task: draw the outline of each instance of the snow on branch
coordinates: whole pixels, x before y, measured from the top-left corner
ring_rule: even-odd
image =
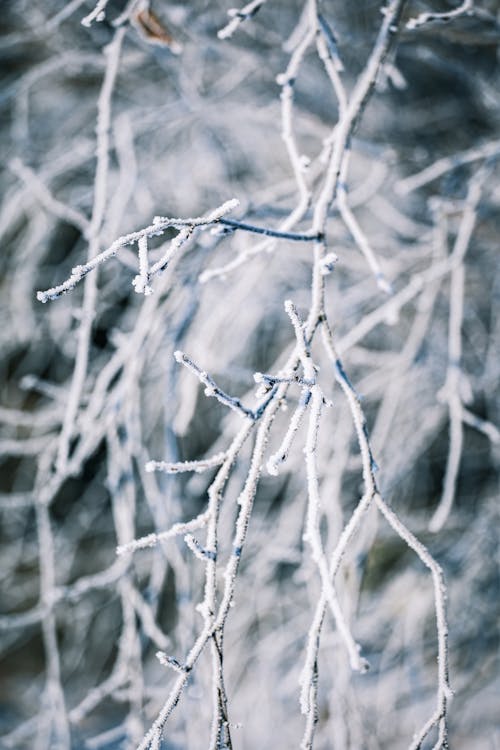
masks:
[[[151,293],[150,288],[145,280],[166,267],[167,261],[159,261],[160,265],[147,270],[147,239],[162,235],[167,228],[192,229],[217,223],[220,219],[239,205],[239,201],[233,199],[224,203],[205,217],[192,218],[188,219],[155,217],[153,223],[143,229],[118,238],[105,250],[97,255],[85,264],[74,267],[70,276],[65,282],[51,289],[37,292],[37,299],[43,303],[56,298],[74,289],[79,282],[90,272],[117,254],[121,248],[141,242],[139,249],[140,281],[135,283],[143,293]],[[174,246],[176,250],[182,244],[178,242]],[[182,235],[183,242],[186,235]]]
[[[474,0],[465,0],[460,6],[453,10],[439,13],[433,12],[423,12],[417,17],[409,20],[406,25],[406,29],[413,30],[419,28],[435,21],[442,22],[448,22],[465,15],[473,15],[474,11]]]
[[[220,40],[230,38],[240,25],[240,24],[254,16],[267,0],[253,0],[239,10],[234,8],[229,9],[227,13],[230,19],[231,19],[225,27],[218,31],[217,35]]]

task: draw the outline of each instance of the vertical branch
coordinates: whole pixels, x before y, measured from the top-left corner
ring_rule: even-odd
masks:
[[[202,611],[207,627],[212,627],[216,611],[217,601],[217,585],[216,576],[217,572],[218,528],[222,495],[229,471],[252,429],[252,423],[245,423],[230,447],[224,463],[216,479],[209,489],[209,520],[206,539],[206,549],[208,553],[205,576],[205,597],[202,606]],[[223,649],[224,645],[223,630],[213,632],[211,639],[213,694],[213,714],[210,744],[210,750],[218,750],[223,747],[231,748],[231,740],[223,668]]]
[[[440,567],[422,543],[417,540],[385,502],[377,492],[375,499],[378,507],[386,519],[395,531],[418,556],[425,566],[430,570],[433,582],[436,620],[438,639],[438,679],[437,704],[435,712],[414,739],[409,750],[420,750],[422,743],[434,726],[439,725],[439,735],[435,750],[445,750],[448,746],[447,715],[447,705],[453,694],[449,685],[448,630],[446,615],[446,588],[442,571]]]
[[[313,222],[313,232],[324,233],[329,209],[336,196],[344,153],[374,86],[380,68],[386,57],[395,34],[398,29],[398,22],[406,0],[392,0],[384,10],[384,18],[375,44],[364,70],[358,79],[351,95],[344,115],[337,125],[334,136],[335,140],[323,187],[315,208]]]
[[[299,154],[293,127],[293,110],[294,84],[302,61],[315,36],[315,27],[310,25],[305,34],[296,47],[291,56],[289,63],[285,72],[277,77],[277,82],[282,88],[281,94],[282,112],[282,138],[285,144],[299,193],[299,202],[294,210],[287,219],[286,223],[282,225],[282,229],[290,229],[303,217],[309,206],[311,198],[311,194],[304,175],[307,165],[305,158]]]
[[[111,100],[116,80],[121,50],[126,28],[120,28],[115,31],[113,40],[104,51],[107,59],[105,74],[98,102],[98,110],[96,130],[97,140],[96,154],[97,160],[94,187],[94,197],[92,213],[87,237],[89,244],[87,260],[91,260],[99,253],[99,237],[105,210],[109,164],[109,134],[111,122]],[[59,473],[63,473],[67,465],[70,443],[87,373],[91,332],[94,318],[97,289],[97,272],[85,278],[83,301],[80,318],[80,324],[77,336],[77,348],[74,371],[66,405],[64,420],[59,440],[56,468]]]
[[[363,232],[347,202],[347,176],[350,153],[350,149],[347,148],[339,176],[339,180],[337,192],[337,205],[343,220],[350,232],[358,247],[364,256],[377,282],[378,287],[387,294],[391,293],[392,289],[383,272],[379,262],[364,232]]]
[[[351,667],[354,671],[366,671],[367,664],[360,656],[360,648],[353,638],[340,607],[337,596],[331,581],[320,535],[320,506],[319,487],[315,454],[321,413],[323,402],[323,396],[319,387],[315,384],[312,389],[310,416],[306,445],[304,450],[305,456],[308,490],[308,508],[305,539],[311,545],[312,557],[319,570],[322,586],[321,596],[325,598],[329,605],[335,620],[336,625],[348,651]]]
[[[48,735],[46,741],[46,747],[52,747],[56,750],[71,750],[71,737],[61,677],[61,662],[58,642],[54,609],[55,599],[55,560],[54,537],[52,533],[49,510],[46,504],[38,502],[36,506],[36,512],[39,552],[40,576],[40,602],[47,610],[42,622],[42,633],[46,664],[46,684],[49,709],[48,715],[41,717],[41,721],[46,722],[48,726]],[[54,727],[54,735],[51,734]]]
[[[146,296],[152,295],[153,290],[149,283],[150,277],[148,255],[148,243],[147,236],[145,235],[138,240],[138,249],[139,273],[132,282],[136,293],[143,294]]]
[[[487,174],[487,169],[480,169],[470,182],[463,213],[453,250],[453,255],[456,260],[456,264],[452,271],[450,289],[450,307],[448,349],[448,364],[444,395],[448,403],[450,423],[450,443],[442,497],[429,523],[429,531],[438,532],[446,522],[452,507],[455,495],[463,442],[463,410],[461,392],[461,365],[462,343],[461,332],[463,320],[465,276],[464,261],[472,236],[477,218],[477,212],[482,192],[482,187]]]

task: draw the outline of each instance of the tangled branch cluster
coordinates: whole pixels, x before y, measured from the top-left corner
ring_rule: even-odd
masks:
[[[12,691],[27,691],[3,726],[5,747],[70,748],[282,748],[447,747],[450,698],[447,599],[441,557],[452,578],[451,624],[467,643],[472,637],[457,613],[468,595],[475,601],[474,578],[491,587],[495,572],[484,560],[493,511],[491,471],[500,437],[492,404],[498,380],[498,277],[490,235],[500,196],[495,186],[500,141],[485,136],[436,155],[431,142],[403,178],[397,157],[412,161],[394,121],[394,100],[409,104],[415,51],[454,43],[431,36],[435,29],[499,34],[494,15],[468,1],[446,12],[419,11],[397,0],[370,14],[310,0],[281,9],[263,0],[230,11],[226,27],[219,10],[201,2],[162,9],[180,33],[172,32],[145,2],[97,3],[82,20],[82,50],[64,50],[61,41],[86,3],[75,0],[48,18],[36,7],[27,29],[6,36],[6,49],[33,40],[52,55],[6,85],[3,105],[12,108],[16,157],[10,161],[10,183],[0,218],[0,234],[15,247],[5,268],[10,378],[0,413],[5,482],[0,507],[5,523],[4,582],[11,586],[0,622]],[[462,476],[467,445],[480,456],[474,480],[482,513],[466,507]],[[62,93],[35,91],[64,68],[79,80],[76,102],[61,103]],[[500,101],[485,72],[479,97],[498,118]],[[60,128],[33,133],[47,105],[56,107]],[[95,135],[86,135],[88,109],[98,85]],[[491,678],[486,664],[479,696],[488,715]],[[348,39],[362,20],[361,44],[350,52]],[[416,131],[433,126],[415,105]],[[466,570],[455,577],[451,561],[466,554]],[[278,84],[281,126],[269,91]],[[248,79],[264,82],[247,100]],[[470,543],[480,532],[485,537],[480,554]],[[456,672],[468,679],[476,670],[456,664]],[[486,604],[483,634],[493,620]],[[436,450],[443,470],[433,477]],[[20,655],[29,653],[29,677]]]

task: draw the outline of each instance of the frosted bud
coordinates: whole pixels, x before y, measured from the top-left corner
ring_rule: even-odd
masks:
[[[195,608],[198,613],[204,618],[206,618],[210,615],[209,609],[206,603],[204,602],[200,602]]]
[[[338,261],[338,256],[334,253],[329,253],[322,259],[320,267],[320,271],[322,275],[327,275],[331,273],[334,269],[335,265]]]
[[[267,463],[267,469],[268,473],[272,476],[278,476],[279,473],[276,460],[273,456]]]

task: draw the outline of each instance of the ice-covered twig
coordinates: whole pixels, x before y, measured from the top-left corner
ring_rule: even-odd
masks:
[[[334,145],[327,170],[325,180],[315,208],[313,222],[313,231],[324,234],[329,209],[336,195],[345,150],[360,118],[364,108],[374,87],[380,67],[384,62],[390,48],[394,36],[398,29],[399,18],[404,4],[404,0],[392,0],[384,10],[384,17],[373,49],[363,71],[359,77],[348,102],[345,112],[337,125],[334,135]]]
[[[272,238],[278,239],[289,240],[296,242],[314,242],[321,238],[318,233],[310,231],[300,233],[288,231],[300,217],[294,216],[294,212],[280,225],[281,228],[276,230],[265,228],[250,224],[229,220],[221,220],[218,224],[229,227],[267,236],[271,240],[264,241],[242,251],[234,258],[226,264],[220,267],[209,269],[201,273],[199,279],[201,283],[205,283],[213,278],[225,277],[225,275],[235,270],[245,263],[251,258],[265,251],[269,251],[273,248]]]
[[[197,473],[201,473],[215,467],[219,466],[223,463],[227,456],[227,452],[221,452],[208,458],[199,460],[176,462],[171,462],[152,460],[146,463],[145,468],[147,472],[161,471],[170,474],[174,474],[182,472],[188,472],[192,471]]]
[[[406,24],[406,29],[413,30],[435,21],[442,22],[447,22],[463,15],[470,15],[474,7],[474,0],[465,0],[460,6],[453,10],[439,13],[431,12],[423,12],[418,17],[409,20]]]
[[[482,419],[467,409],[462,406],[462,419],[464,423],[486,435],[493,444],[500,444],[500,431],[496,425],[489,421]]]
[[[193,228],[217,223],[221,218],[240,204],[235,198],[224,203],[217,209],[204,217],[192,218],[187,219],[156,217],[152,224],[141,230],[120,237],[105,250],[91,259],[86,264],[73,267],[71,275],[65,282],[51,289],[37,292],[37,299],[42,302],[46,302],[70,291],[90,272],[106,261],[115,256],[122,247],[137,243],[143,238],[149,238],[162,235],[167,228]],[[150,268],[150,274],[156,269]]]
[[[330,576],[334,578],[350,540],[370,504],[374,500],[382,513],[396,532],[420,558],[432,574],[438,638],[438,683],[436,711],[415,738],[411,746],[412,750],[419,750],[424,739],[435,725],[439,725],[439,732],[443,742],[435,747],[445,747],[447,734],[447,704],[452,694],[448,683],[448,665],[447,626],[445,605],[446,591],[442,571],[423,544],[418,541],[383,500],[377,488],[374,473],[372,456],[363,414],[358,400],[348,380],[336,366],[338,359],[329,329],[326,322],[322,326],[323,340],[330,358],[335,367],[336,377],[348,399],[356,430],[363,463],[363,472],[365,487],[365,493],[343,531],[332,555],[330,566]],[[326,597],[323,591],[308,637],[307,657],[301,680],[302,689],[301,702],[303,712],[310,716],[314,711],[314,684],[320,635],[323,622]],[[303,746],[311,748],[314,721],[309,721]]]
[[[357,521],[373,497],[383,514],[398,534],[417,554],[431,572],[433,579],[436,616],[438,631],[438,661],[439,669],[438,692],[438,707],[436,713],[426,725],[412,745],[413,750],[417,750],[432,727],[439,723],[443,734],[446,734],[446,706],[451,693],[448,682],[448,664],[447,631],[445,605],[446,591],[442,571],[423,544],[418,541],[383,500],[377,488],[373,472],[374,464],[363,415],[358,400],[348,381],[337,371],[337,377],[344,391],[348,397],[355,424],[363,460],[363,472],[366,490],[365,495],[360,503],[353,519],[357,515]],[[335,361],[336,357],[331,336],[325,322],[323,327],[325,344],[332,360]],[[333,562],[336,568],[341,560],[341,545],[339,543]],[[350,535],[354,529],[354,524],[351,524]]]
[[[311,404],[307,440],[304,448],[308,489],[308,506],[305,539],[311,547],[313,559],[318,568],[321,580],[321,598],[325,599],[331,610],[336,626],[349,654],[350,665],[353,670],[363,672],[367,670],[368,664],[360,655],[360,647],[355,641],[340,606],[331,578],[321,539],[320,528],[320,506],[319,485],[316,456],[317,439],[320,419],[324,398],[319,385],[314,385],[311,389]]]
[[[207,560],[207,573],[205,598],[200,608],[204,616],[205,625],[189,652],[184,663],[187,669],[186,674],[180,675],[152,726],[137,749],[158,748],[164,727],[184,690],[187,682],[187,671],[191,670],[208,643],[224,626],[232,601],[236,576],[243,547],[245,542],[257,484],[262,466],[262,460],[270,427],[279,403],[278,398],[264,416],[264,420],[260,423],[251,465],[244,488],[239,499],[240,510],[233,542],[233,552],[226,566],[224,577],[225,582],[223,595],[217,613],[210,610],[215,603],[215,561],[211,559]],[[228,456],[209,491],[210,498],[209,509],[211,535],[207,535],[207,547],[216,550],[217,522],[222,493],[232,464],[254,424],[247,422],[237,435],[228,451]]]
[[[201,283],[205,283],[213,278],[224,278],[227,274],[232,272],[247,262],[249,259],[266,251],[271,251],[274,244],[272,238],[303,242],[316,242],[320,237],[318,233],[310,231],[302,233],[298,233],[287,231],[287,227],[292,226],[296,219],[292,222],[287,219],[280,225],[282,229],[275,230],[259,227],[241,222],[234,222],[230,220],[221,220],[219,224],[254,233],[268,236],[270,239],[257,244],[240,252],[237,256],[223,266],[207,270],[201,273],[199,279]]]
[[[321,13],[317,13],[317,18],[319,27],[327,45],[328,51],[337,72],[342,72],[344,68],[339,52],[338,47],[337,40],[333,31],[325,16]]]
[[[279,383],[297,384],[301,386],[311,386],[314,381],[309,381],[304,378],[297,375],[290,376],[272,375],[266,373],[256,372],[254,375],[254,379],[257,384],[262,384],[266,389],[270,386]]]
[[[87,264],[92,264],[98,254],[100,234],[105,213],[109,172],[109,142],[111,122],[111,103],[117,76],[125,29],[121,28],[114,32],[113,40],[104,49],[106,66],[98,101],[96,129],[96,167],[91,218],[86,234],[89,242],[87,254]],[[66,468],[73,431],[87,372],[90,346],[90,340],[95,312],[97,293],[97,278],[86,279],[84,286],[82,308],[77,337],[77,349],[73,374],[65,409],[63,426],[60,435],[56,464],[57,470],[61,475]],[[43,302],[48,301],[44,293],[39,292],[36,297]]]
[[[325,180],[314,210],[313,229],[324,235],[329,210],[338,192],[340,178],[346,150],[390,47],[392,34],[397,31],[403,3],[396,0],[384,8],[384,19],[370,57],[357,82],[340,120],[332,135]],[[334,366],[335,377],[347,398],[356,430],[362,458],[365,492],[358,506],[355,521],[341,538],[346,544],[367,507],[372,502],[376,487],[374,475],[375,464],[368,441],[365,422],[358,398],[343,368],[333,342],[324,311],[324,288],[323,273],[326,245],[318,243],[315,248],[315,277],[313,281],[313,300],[306,327],[306,337],[314,335],[318,322],[322,322],[323,339],[329,356]],[[302,747],[306,750],[311,750],[317,713],[317,657],[328,590],[324,587],[309,634],[306,663],[301,680],[301,704],[303,712],[308,716]],[[337,567],[340,563],[345,547],[337,546]],[[309,470],[312,478],[314,474],[311,466]]]
[[[108,4],[109,0],[98,0],[93,10],[86,16],[81,20],[81,24],[89,28],[93,21],[102,22],[105,18],[105,11]]]
[[[141,549],[145,549],[153,547],[162,542],[180,535],[184,535],[204,527],[208,521],[208,513],[204,512],[195,518],[185,523],[175,523],[167,531],[156,533],[152,533],[117,547],[116,554],[121,555]]]
[[[148,250],[147,237],[143,235],[138,241],[139,274],[134,279],[132,283],[136,293],[143,294],[148,297],[153,291],[153,290],[149,283],[150,277],[148,258]]]
[[[316,374],[316,370],[310,355],[309,345],[305,337],[304,325],[300,319],[294,304],[291,300],[286,300],[284,306],[293,326],[296,338],[299,355],[304,372],[304,379],[312,384],[315,384]]]
[[[294,130],[293,121],[294,85],[301,64],[305,55],[315,36],[315,27],[310,23],[309,28],[292,53],[289,63],[285,72],[277,77],[277,83],[282,87],[281,96],[282,126],[282,139],[285,144],[299,194],[299,202],[286,221],[291,226],[303,216],[310,204],[311,192],[307,184],[305,173],[309,160],[299,152]]]
[[[378,508],[395,531],[418,556],[431,573],[433,583],[436,620],[438,640],[438,682],[436,710],[420,731],[414,738],[410,746],[410,750],[420,750],[424,739],[435,726],[439,726],[439,736],[438,743],[434,746],[437,750],[447,748],[447,706],[453,695],[449,682],[448,629],[446,615],[446,587],[442,570],[426,548],[409,530],[377,492],[375,499]]]
[[[311,198],[311,192],[306,180],[305,175],[309,162],[308,158],[300,154],[295,136],[293,123],[294,83],[305,55],[314,38],[316,31],[315,24],[311,22],[309,5],[306,3],[303,16],[305,33],[297,37],[289,63],[284,73],[277,77],[278,84],[282,86],[281,101],[282,125],[282,138],[285,144],[299,194],[299,201],[297,205],[281,224],[278,230],[259,232],[270,237],[296,240],[313,241],[319,239],[319,233],[315,232],[299,233],[294,233],[290,231],[304,216],[310,204]],[[233,259],[223,266],[205,271],[200,277],[200,281],[203,283],[214,277],[222,277],[238,268],[245,263],[252,257],[266,251],[271,251],[275,243],[270,241],[261,243],[242,251]]]
[[[164,666],[168,667],[172,669],[178,673],[185,673],[187,670],[186,666],[181,664],[175,657],[170,656],[159,650],[156,654],[158,661]]]
[[[181,229],[175,237],[171,241],[164,255],[155,263],[150,267],[149,276],[151,277],[155,276],[165,270],[178,250],[192,237],[194,230],[194,226],[189,226]]]
[[[219,402],[250,419],[255,420],[255,412],[243,405],[240,399],[230,396],[220,389],[215,382],[206,371],[201,370],[189,357],[179,350],[174,353],[175,360],[184,366],[197,376],[199,380],[205,387],[204,393],[208,397],[215,397]]]
[[[313,16],[312,23],[317,27],[316,41],[317,53],[323,64],[330,81],[337,100],[338,114],[338,124],[344,119],[348,104],[347,93],[340,75],[343,69],[343,65],[339,55],[335,37],[330,25],[322,14],[317,12],[317,4],[312,2],[309,13]],[[324,149],[319,158],[320,162],[328,164],[331,155],[336,132],[335,128],[329,137],[323,141]]]
[[[219,39],[225,39],[230,38],[242,22],[254,16],[266,1],[267,0],[253,0],[239,10],[234,8],[229,9],[227,13],[230,19],[227,25],[218,31],[217,35]]]
[[[205,562],[208,560],[216,561],[216,551],[207,548],[202,546],[198,540],[191,534],[187,534],[184,536],[184,540],[187,546],[200,561]]]
[[[279,472],[279,466],[286,461],[295,436],[299,428],[310,401],[311,395],[310,387],[306,387],[302,390],[299,402],[295,411],[290,420],[288,428],[278,449],[268,460],[267,467],[269,474],[276,476]]]

